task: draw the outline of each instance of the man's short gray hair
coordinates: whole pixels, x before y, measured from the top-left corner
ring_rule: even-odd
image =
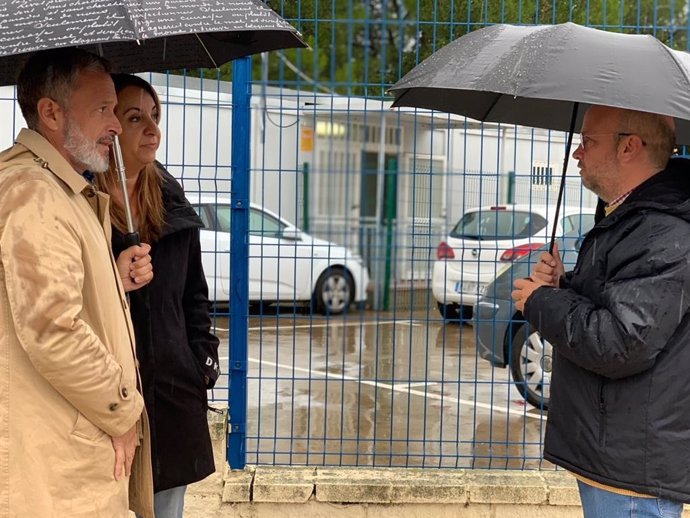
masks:
[[[29,129],[38,130],[39,120],[37,108],[38,101],[42,98],[51,98],[66,109],[72,93],[76,86],[77,78],[80,72],[87,71],[110,73],[110,65],[105,59],[78,48],[70,47],[36,52],[30,57],[20,72],[17,82],[17,94],[20,107]]]
[[[646,144],[648,151],[650,162],[656,167],[663,169],[674,151],[675,145],[675,128],[672,120],[665,116],[651,113],[631,110],[623,110],[621,117],[621,132],[637,134]]]

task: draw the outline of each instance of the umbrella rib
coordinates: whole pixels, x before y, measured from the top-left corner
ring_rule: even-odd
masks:
[[[496,94],[496,95],[493,101],[489,107],[480,119],[481,120],[487,120],[490,114],[500,99],[503,94]]]
[[[198,33],[194,33],[199,42],[205,51],[208,57],[211,61],[213,64],[214,69],[219,67],[208,50],[206,46],[200,37]]]

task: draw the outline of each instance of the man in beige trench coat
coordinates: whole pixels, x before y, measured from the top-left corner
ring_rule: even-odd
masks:
[[[127,518],[129,506],[143,517],[153,517],[150,447],[142,397],[139,392],[132,329],[123,286],[145,285],[152,278],[147,246],[131,247],[123,263],[112,261],[107,196],[97,193],[82,173],[105,171],[113,136],[122,130],[113,112],[117,99],[106,62],[83,51],[65,49],[36,53],[26,64],[18,80],[18,98],[29,129],[21,130],[13,147],[0,154],[0,516],[22,518]]]

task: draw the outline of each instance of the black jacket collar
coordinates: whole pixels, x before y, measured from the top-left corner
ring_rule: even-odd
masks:
[[[163,178],[162,187],[162,193],[165,212],[165,224],[162,232],[161,237],[184,230],[194,228],[203,228],[203,223],[192,206],[185,197],[183,189],[178,182],[160,163],[156,162],[161,172]]]

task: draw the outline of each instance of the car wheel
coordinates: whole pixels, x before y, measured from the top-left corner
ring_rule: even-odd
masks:
[[[326,315],[335,315],[347,312],[354,297],[354,282],[351,275],[343,268],[336,267],[328,269],[322,273],[317,282],[314,294],[314,302],[316,310],[320,313]]]
[[[444,319],[450,321],[464,321],[466,322],[472,319],[472,306],[459,306],[455,304],[444,304],[440,302],[437,302],[438,310]]]
[[[270,302],[265,302],[262,301],[258,302],[250,302],[249,307],[249,313],[253,315],[276,315],[279,311],[279,306]]]
[[[538,408],[548,409],[550,398],[550,388],[553,359],[553,346],[541,336],[539,332],[531,328],[529,336],[527,336],[528,324],[522,323],[514,335],[510,357],[510,364],[513,380],[518,390],[529,403]]]

